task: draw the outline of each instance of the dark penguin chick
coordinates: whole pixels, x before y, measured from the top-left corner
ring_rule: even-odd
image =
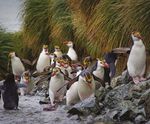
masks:
[[[18,104],[19,100],[17,89],[18,89],[16,84],[15,82],[14,75],[12,74],[8,74],[5,81],[4,82],[3,88],[4,92],[2,94],[3,101],[4,103],[3,107],[7,110],[11,110],[16,109],[18,108]]]

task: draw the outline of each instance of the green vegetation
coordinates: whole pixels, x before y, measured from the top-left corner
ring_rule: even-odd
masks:
[[[50,51],[54,51],[53,50],[54,45],[59,45],[64,52],[66,52],[67,48],[62,42],[66,40],[71,40],[75,43],[75,47],[77,51],[79,56],[82,57],[87,55],[91,55],[95,57],[102,57],[103,54],[113,48],[123,46],[129,46],[130,40],[130,33],[135,30],[140,31],[144,39],[147,49],[150,49],[150,42],[149,38],[150,24],[149,22],[150,18],[150,0],[24,0],[24,2],[22,5],[22,11],[21,11],[23,23],[21,32],[15,33],[12,39],[12,34],[8,34],[2,31],[0,38],[3,39],[2,36],[8,37],[3,41],[1,41],[0,54],[4,52],[2,62],[6,64],[7,56],[4,56],[5,55],[12,49],[12,41],[13,41],[15,51],[20,54],[19,56],[32,60],[38,56],[43,44],[48,44]],[[5,49],[6,45],[10,48]],[[8,40],[7,38],[11,38]]]

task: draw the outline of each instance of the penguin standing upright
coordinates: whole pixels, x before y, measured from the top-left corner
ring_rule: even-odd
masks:
[[[5,109],[10,110],[17,109],[18,107],[19,98],[17,90],[17,88],[18,90],[17,85],[15,81],[14,76],[13,74],[8,74],[6,80],[4,81],[3,88],[4,91],[2,92],[2,96],[4,104],[5,105],[3,105]]]
[[[129,59],[128,57],[127,67],[129,74],[133,79],[133,80],[135,83],[139,83],[141,81],[146,79],[144,77],[143,79],[144,72],[145,74],[146,64],[146,52],[145,47],[143,43],[142,38],[139,32],[132,32],[131,36],[134,43],[130,52]]]
[[[20,82],[18,85],[18,88],[21,84],[23,86],[18,89],[20,89],[20,93],[23,97],[27,92],[28,83],[30,82],[30,76],[29,71],[26,71],[22,74]]]
[[[52,106],[56,105],[54,104],[54,100],[59,99],[57,100],[62,101],[63,98],[66,91],[66,86],[64,86],[61,90],[60,89],[58,93],[57,90],[61,88],[65,83],[64,76],[61,72],[61,71],[58,67],[54,67],[56,68],[53,68],[53,70],[51,74],[51,78],[49,82],[49,95],[51,103]]]
[[[62,53],[59,46],[55,46],[55,50],[54,53],[55,54],[57,58],[61,58],[63,54]]]
[[[104,80],[104,71],[105,73],[104,69],[105,65],[104,67],[104,62],[98,59],[97,59],[96,63],[93,69],[95,69],[93,71],[93,75],[96,76],[96,77],[102,79],[100,80]],[[98,89],[101,85],[101,83],[97,81],[95,81],[96,85],[96,89]]]
[[[72,86],[68,89],[70,90],[67,90],[66,97],[66,104],[69,105],[75,104],[80,101],[82,101],[87,98],[94,94],[95,90],[95,83],[92,73],[91,73],[87,70],[84,71],[83,70],[79,76],[78,81],[71,85]]]
[[[15,76],[21,76],[22,74],[25,70],[25,68],[19,57],[16,57],[15,52],[11,52],[10,54],[9,52],[9,58],[10,56],[11,60],[12,71]]]
[[[50,58],[48,52],[48,46],[47,45],[43,45],[43,49],[42,52],[41,52],[37,62],[36,68],[38,72],[43,72],[45,67],[50,66]]]
[[[67,55],[71,58],[72,61],[77,61],[78,59],[77,53],[76,52],[73,47],[73,42],[71,41],[66,41],[64,42],[69,48]]]

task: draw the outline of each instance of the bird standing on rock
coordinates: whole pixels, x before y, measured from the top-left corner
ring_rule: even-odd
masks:
[[[45,67],[50,66],[50,59],[48,51],[48,46],[47,45],[43,45],[43,49],[42,52],[41,52],[37,62],[36,68],[38,72],[43,72]]]
[[[145,45],[143,43],[142,38],[139,32],[132,32],[131,36],[134,43],[130,52],[129,59],[128,57],[127,67],[129,74],[133,79],[134,83],[136,83],[136,84],[140,82],[141,81],[145,80],[145,78],[143,76],[145,72],[146,66],[146,54]]]

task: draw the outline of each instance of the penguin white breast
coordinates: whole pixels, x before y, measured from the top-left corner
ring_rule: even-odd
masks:
[[[57,93],[58,88],[59,89],[65,84],[64,77],[62,74],[58,74],[60,75],[56,75],[52,77],[51,78],[49,83],[49,87],[54,94],[57,94],[55,93],[59,94],[64,93],[66,89],[66,87],[62,88],[62,90],[61,90]]]
[[[21,61],[18,57],[15,57],[11,59],[12,69],[14,75],[21,75],[25,70],[25,69]]]
[[[89,97],[94,93],[95,89],[95,84],[94,80],[92,80],[91,85],[91,87],[89,87],[88,82],[85,82],[81,76],[79,76],[78,87],[78,93],[81,100],[83,100]]]
[[[127,65],[130,76],[133,76],[131,77],[136,76],[143,75],[143,74],[145,71],[146,57],[146,53],[144,43],[143,45],[142,41],[135,41],[135,42],[131,50],[128,60]]]
[[[48,66],[50,66],[50,60],[49,56],[44,53],[41,53],[37,62],[36,68],[38,72],[43,72],[44,68]]]
[[[97,68],[94,72],[93,70],[93,73],[94,75],[99,78],[102,79],[104,78],[104,68],[102,67]]]
[[[61,51],[57,51],[53,53],[59,58],[63,57],[62,56],[62,52]]]
[[[76,83],[73,83],[69,89],[68,91],[67,89],[66,98],[66,104],[69,105],[75,104],[80,101],[80,99],[78,93],[78,82],[74,82]]]
[[[74,49],[73,48],[69,48],[67,55],[72,59],[70,60],[77,61],[78,58],[76,53]]]

